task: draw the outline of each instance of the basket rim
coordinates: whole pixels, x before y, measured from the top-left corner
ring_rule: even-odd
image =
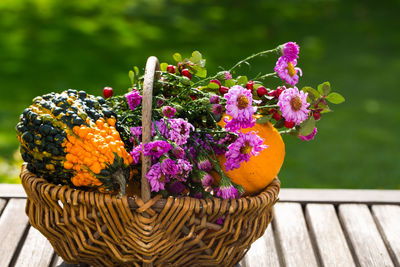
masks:
[[[55,195],[59,199],[64,199],[66,192],[70,194],[74,192],[79,195],[82,194],[88,194],[93,196],[98,195],[104,197],[101,199],[105,199],[114,203],[122,201],[127,201],[130,209],[135,209],[141,207],[144,202],[141,197],[142,196],[134,195],[133,197],[125,195],[119,198],[115,195],[107,193],[103,193],[98,191],[87,191],[77,188],[73,188],[68,185],[58,185],[51,183],[31,172],[27,168],[27,164],[25,161],[22,165],[20,176],[21,182],[29,198],[29,191],[32,183],[35,183],[34,187],[37,192],[41,192],[41,188],[45,187],[51,195]],[[237,199],[223,199],[216,197],[205,199],[199,199],[188,196],[169,196],[165,198],[159,194],[149,200],[149,201],[144,204],[147,206],[151,206],[157,209],[163,209],[168,200],[173,201],[180,199],[189,199],[200,205],[200,207],[210,201],[217,205],[224,203],[228,204],[230,206],[242,205],[245,200],[247,202],[253,199],[264,198],[271,199],[272,204],[278,201],[278,196],[280,189],[280,181],[278,177],[275,177],[271,183],[260,192],[258,194],[245,196]],[[75,199],[79,202],[79,196]],[[52,191],[56,190],[56,192]]]

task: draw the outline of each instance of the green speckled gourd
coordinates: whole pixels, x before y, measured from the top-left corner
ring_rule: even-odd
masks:
[[[126,180],[130,177],[130,165],[133,160],[126,150],[115,127],[116,121],[113,113],[102,97],[95,97],[84,92],[70,89],[61,93],[51,93],[33,99],[33,104],[24,110],[16,127],[17,137],[21,145],[20,149],[23,160],[27,162],[27,169],[48,181],[57,184],[65,184],[77,187],[94,187],[100,191],[114,193],[119,190],[122,195],[125,191]]]

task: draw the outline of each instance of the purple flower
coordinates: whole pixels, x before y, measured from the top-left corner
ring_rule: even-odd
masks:
[[[226,107],[226,113],[231,116],[232,116],[232,120],[226,124],[225,128],[232,131],[235,131],[241,128],[237,127],[245,128],[254,126],[255,119],[253,119],[253,115],[257,108],[252,106],[253,99],[251,91],[244,88],[235,84],[224,96],[227,100]]]
[[[165,158],[161,160],[161,169],[164,175],[169,176],[174,176],[176,175],[178,171],[178,167],[175,161],[167,157],[165,157]]]
[[[174,142],[178,145],[181,145],[186,144],[188,138],[190,133],[190,130],[194,130],[194,126],[185,120],[180,118],[176,118],[178,119],[169,119],[168,122],[170,128],[168,132],[166,137],[170,140]]]
[[[214,182],[214,178],[208,173],[205,173],[205,175],[201,176],[201,180],[203,187],[207,187],[211,186]]]
[[[159,162],[153,165],[152,165],[149,171],[146,175],[146,179],[147,178],[149,182],[151,187],[151,191],[153,191],[157,192],[160,190],[165,190],[165,183],[170,181],[162,174],[161,168],[161,164]]]
[[[138,127],[130,127],[131,134],[138,140],[140,140],[142,133],[142,127],[140,126],[136,126]]]
[[[281,52],[283,56],[284,57],[288,60],[286,61],[292,61],[297,59],[298,57],[300,47],[294,42],[288,42],[281,46]]]
[[[126,94],[125,95],[126,98],[128,102],[130,109],[133,110],[141,103],[142,97],[139,92],[138,90],[134,89],[132,91]]]
[[[210,103],[213,104],[219,104],[220,100],[220,96],[216,95],[212,95],[210,98]]]
[[[153,156],[153,158],[158,158],[169,151],[169,150],[173,149],[173,146],[167,142],[166,141],[158,140],[157,140],[143,145],[143,154],[146,156]]]
[[[177,177],[176,177],[178,180],[185,181],[189,174],[192,170],[193,167],[191,163],[186,160],[182,159],[178,159],[177,162],[178,170]]]
[[[175,157],[179,159],[183,159],[185,155],[185,153],[184,149],[178,146],[174,148],[172,152],[172,153]]]
[[[280,78],[288,84],[294,86],[298,83],[299,77],[297,73],[298,71],[300,74],[300,76],[302,76],[302,72],[300,68],[294,66],[298,65],[297,64],[297,60],[288,61],[286,57],[282,56],[278,60],[275,67],[275,70]]]
[[[211,171],[213,167],[207,156],[200,154],[197,159],[197,166],[199,169],[207,172]]]
[[[254,131],[246,133],[239,132],[239,136],[237,140],[228,146],[227,152],[225,154],[227,160],[225,164],[225,167],[227,171],[235,169],[240,167],[240,164],[244,161],[248,162],[252,155],[257,157],[258,153],[269,146],[263,145],[263,139],[257,135]]]
[[[194,198],[198,199],[202,199],[203,198],[203,194],[200,192],[199,192],[193,196]]]
[[[133,160],[133,164],[135,165],[139,162],[142,150],[142,144],[137,145],[139,146],[134,147],[132,151],[130,153],[131,157],[132,155]]]
[[[309,111],[307,108],[311,105],[307,101],[307,97],[308,93],[304,93],[303,91],[299,91],[296,87],[292,88],[289,88],[285,90],[280,94],[279,99],[277,104],[280,108],[282,115],[285,119],[285,120],[293,122],[298,125],[302,122],[308,118]]]
[[[221,115],[223,112],[223,106],[219,104],[214,104],[212,107],[212,113],[215,115]]]
[[[304,141],[309,141],[313,139],[314,139],[314,138],[317,133],[317,127],[314,127],[314,129],[312,133],[306,136],[300,135],[299,136],[300,139]]]
[[[230,72],[229,71],[225,71],[224,75],[224,79],[227,80],[233,79],[232,78],[232,76]]]
[[[223,225],[225,220],[225,218],[223,217],[221,217],[217,219],[216,223],[220,225]]]
[[[175,114],[176,113],[176,109],[170,106],[165,106],[164,108],[163,106],[162,112],[164,116],[168,118],[172,118]]]
[[[168,186],[168,191],[172,193],[173,194],[180,194],[186,190],[186,187],[182,182],[176,181],[172,183]]]
[[[164,101],[160,99],[158,100],[157,101],[157,106],[160,107],[162,106]]]
[[[229,180],[229,178],[221,178],[220,187],[215,189],[214,192],[217,197],[221,197],[224,199],[234,199],[238,197],[238,190],[233,186]]]

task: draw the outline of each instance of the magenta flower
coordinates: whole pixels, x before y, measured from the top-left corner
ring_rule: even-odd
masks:
[[[215,115],[221,115],[223,112],[223,106],[219,104],[214,104],[212,107],[212,113]]]
[[[299,54],[300,47],[294,42],[288,42],[281,46],[281,52],[282,54],[289,62],[297,59]]]
[[[169,151],[169,150],[173,149],[173,146],[167,142],[166,141],[158,140],[157,140],[152,142],[144,144],[143,147],[143,154],[146,156],[153,156],[153,158],[158,158]]]
[[[134,147],[132,151],[130,152],[130,156],[131,155],[133,160],[133,164],[135,165],[139,162],[142,150],[142,144],[137,145],[139,146]]]
[[[197,159],[197,167],[201,170],[208,172],[212,170],[213,167],[210,161],[206,155],[200,154]]]
[[[164,108],[163,106],[162,112],[164,116],[168,118],[172,118],[175,114],[176,113],[176,109],[170,106],[165,106]]]
[[[175,157],[179,159],[183,159],[185,155],[185,152],[183,148],[176,146],[178,147],[175,147],[172,152],[172,153]]]
[[[177,160],[178,172],[176,177],[178,180],[185,181],[186,181],[186,179],[191,171],[192,171],[193,166],[192,165],[189,161],[183,159],[179,159]]]
[[[178,119],[170,119],[168,120],[169,128],[170,128],[167,133],[166,137],[170,140],[174,142],[178,145],[181,145],[186,144],[188,138],[190,133],[190,130],[194,130],[194,126],[185,120],[180,118],[176,118]]]
[[[138,140],[140,140],[142,133],[142,127],[140,126],[136,126],[138,127],[130,127],[131,134]]]
[[[297,73],[299,72],[300,76],[302,76],[302,72],[300,68],[296,67],[297,63],[297,60],[288,61],[284,56],[283,56],[278,59],[278,60],[275,67],[275,70],[280,78],[288,84],[294,86],[298,83],[299,77]]]
[[[227,171],[235,169],[240,167],[240,164],[244,161],[248,162],[252,155],[257,157],[258,153],[269,146],[263,145],[263,139],[257,135],[254,131],[246,133],[239,132],[239,136],[237,140],[228,146],[227,152],[225,154],[226,160],[225,167]]]
[[[178,167],[175,161],[167,157],[165,157],[165,158],[161,160],[161,169],[164,175],[169,176],[175,176],[178,172]]]
[[[251,91],[235,84],[224,96],[227,100],[226,107],[226,113],[231,116],[232,116],[232,120],[228,122],[225,126],[225,128],[231,131],[235,131],[241,128],[246,128],[254,126],[255,119],[253,119],[253,115],[257,108],[252,106],[253,99]]]
[[[229,71],[225,71],[224,75],[224,79],[227,80],[233,79],[232,78],[232,76],[230,72]]]
[[[216,95],[212,95],[210,98],[210,103],[213,104],[219,104],[220,100],[220,96]]]
[[[126,94],[125,95],[126,98],[128,102],[130,109],[133,110],[141,103],[142,97],[139,92],[138,90],[134,89],[132,91]]]
[[[161,168],[161,164],[159,162],[153,165],[152,165],[149,171],[146,175],[146,179],[147,178],[149,182],[151,187],[151,191],[153,191],[157,192],[160,190],[165,190],[165,183],[170,181],[162,174]]]
[[[201,180],[203,187],[207,187],[211,186],[214,182],[214,178],[208,173],[204,173],[206,174],[201,176]]]
[[[307,108],[311,105],[307,101],[307,97],[308,93],[304,93],[303,91],[299,91],[296,87],[292,88],[289,88],[285,90],[280,94],[279,99],[277,104],[280,108],[282,115],[285,119],[285,120],[293,122],[298,125],[302,122],[308,118],[309,111]]]
[[[197,199],[202,199],[203,197],[203,196],[202,192],[198,192],[200,193],[195,194],[193,197]]]
[[[238,190],[232,185],[229,186],[220,188],[221,192],[221,197],[224,199],[234,199],[238,197]]]
[[[314,139],[314,138],[317,133],[317,127],[314,127],[314,129],[312,133],[306,136],[301,135],[297,136],[302,140],[305,141],[309,141]]]

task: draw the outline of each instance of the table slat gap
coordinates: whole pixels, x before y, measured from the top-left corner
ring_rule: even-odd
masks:
[[[15,267],[29,267],[44,266],[48,266],[51,262],[53,249],[50,243],[38,230],[33,227],[30,227],[28,234],[16,260]]]
[[[358,266],[368,267],[394,266],[389,254],[372,217],[372,216],[366,204],[343,204],[339,206],[339,217],[342,223],[343,229],[349,240]]]
[[[26,237],[28,229],[29,229],[28,218],[25,214],[25,207],[26,199],[12,199],[8,201],[8,202],[0,218],[0,244],[2,245],[0,251],[0,266],[8,266],[13,264]]]
[[[316,250],[318,250],[322,266],[356,266],[351,252],[337,216],[335,208],[332,204],[308,204],[306,207],[306,222],[308,222],[310,235],[315,239]]]
[[[318,263],[310,239],[302,209],[300,204],[290,203],[277,203],[274,208],[275,219],[273,221],[274,229],[276,229],[278,239],[281,245],[284,264],[284,266],[294,266],[298,267],[305,266],[309,267],[318,266]]]
[[[395,266],[400,266],[400,211],[400,206],[396,205],[372,205],[371,209],[373,217],[378,229]]]
[[[5,206],[6,206],[7,200],[5,199],[1,199],[0,197],[0,217],[2,213]]]
[[[311,243],[318,265],[319,266],[323,266],[323,261],[322,261],[320,252],[318,248],[317,241],[317,240],[312,230],[312,226],[307,218],[306,213],[306,205],[302,205],[302,210],[304,218],[305,218],[305,222],[310,239]]]

